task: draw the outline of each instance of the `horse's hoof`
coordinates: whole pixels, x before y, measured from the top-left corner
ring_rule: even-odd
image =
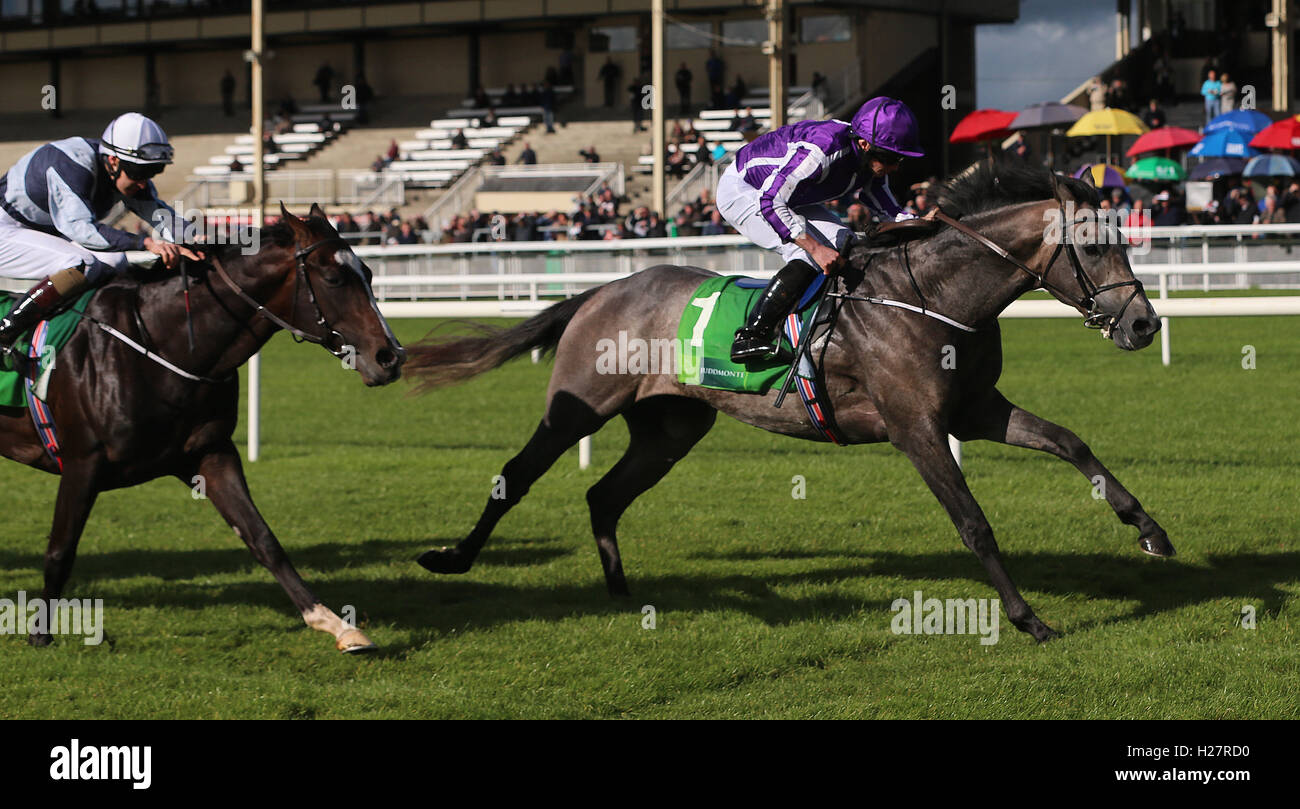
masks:
[[[462,574],[469,571],[472,563],[459,554],[455,549],[442,548],[427,551],[420,556],[417,561],[424,568],[434,573],[447,574]]]
[[[1029,621],[1024,624],[1021,628],[1033,636],[1038,643],[1044,643],[1062,636],[1062,634],[1054,630],[1036,617],[1032,617]]]
[[[1163,530],[1158,530],[1157,532],[1139,539],[1139,544],[1142,551],[1150,555],[1161,558],[1168,558],[1176,555],[1176,551]]]
[[[51,645],[52,641],[52,636],[48,634],[30,634],[28,640],[29,645],[37,647],[43,647]]]
[[[371,641],[359,629],[349,629],[339,636],[336,642],[336,648],[341,652],[348,654],[371,652],[378,650],[378,646]]]

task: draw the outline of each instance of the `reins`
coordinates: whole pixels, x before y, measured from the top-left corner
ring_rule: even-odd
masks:
[[[326,337],[309,334],[276,315],[250,296],[231,278],[214,254],[208,259],[221,279],[246,303],[254,308],[254,314],[261,315],[288,332],[299,342],[305,341],[321,345],[337,357],[346,356],[342,342],[343,336],[331,327],[318,303],[310,277],[306,271],[306,257],[322,245],[334,241],[344,242],[340,237],[329,237],[294,252],[297,263],[295,274],[294,309],[296,314],[298,282],[305,279],[309,299],[316,313],[316,323],[327,331]],[[233,375],[220,379],[195,374],[181,368],[107,323],[79,311],[80,318],[91,323],[143,356],[188,381],[217,384],[229,380]],[[188,273],[182,268],[187,321],[189,321],[189,294]],[[191,354],[193,350],[193,333],[190,325]],[[142,325],[137,308],[136,312],[137,326]]]

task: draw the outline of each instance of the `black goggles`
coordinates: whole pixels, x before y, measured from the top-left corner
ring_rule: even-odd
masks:
[[[878,161],[887,166],[895,166],[900,165],[903,161],[903,156],[890,152],[877,149],[873,149],[868,151],[867,155],[869,159]]]
[[[124,160],[120,160],[119,165],[122,171],[128,178],[138,181],[151,179],[161,173],[165,168],[165,164],[140,164],[134,163]]]

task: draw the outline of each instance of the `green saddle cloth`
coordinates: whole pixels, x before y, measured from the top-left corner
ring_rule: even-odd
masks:
[[[69,340],[81,321],[80,315],[86,308],[96,290],[87,290],[69,309],[47,321],[47,333],[42,351],[42,366],[48,367],[51,361]],[[0,406],[13,407],[26,407],[23,376],[10,368],[6,360],[0,371]],[[0,293],[0,316],[7,315],[22,295],[15,293]],[[29,356],[33,329],[15,341],[14,347],[25,356]]]
[[[739,364],[730,361],[730,353],[736,331],[745,323],[752,305],[763,292],[763,288],[747,289],[735,285],[740,276],[723,276],[708,279],[697,288],[686,305],[679,323],[677,338],[681,355],[677,380],[683,384],[730,391],[765,394],[789,372],[791,362],[772,359]],[[783,326],[781,341],[782,348],[794,351]],[[806,307],[802,314],[805,321],[811,316],[811,307]]]

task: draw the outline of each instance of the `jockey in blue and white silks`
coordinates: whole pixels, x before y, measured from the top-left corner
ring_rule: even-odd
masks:
[[[924,157],[915,117],[902,101],[881,97],[868,100],[851,121],[803,121],[766,133],[742,148],[719,180],[716,197],[722,217],[759,247],[775,250],[787,261],[757,302],[747,324],[737,331],[731,358],[737,363],[766,357],[778,349],[777,327],[820,271],[830,273],[838,267],[853,232],[823,203],[854,193],[879,220],[887,221],[908,218],[889,188],[888,175],[896,171],[903,157]]]
[[[160,256],[170,269],[183,257],[201,258],[185,247],[172,243],[175,212],[159,199],[151,179],[172,162],[173,151],[164,132],[155,121],[133,112],[114,118],[100,139],[75,137],[48,143],[26,154],[0,178],[0,277],[41,279],[0,323],[0,349],[7,350],[18,336],[87,286],[105,282],[127,267],[126,250],[147,250]],[[99,223],[119,201],[151,226],[157,237],[137,235]]]

